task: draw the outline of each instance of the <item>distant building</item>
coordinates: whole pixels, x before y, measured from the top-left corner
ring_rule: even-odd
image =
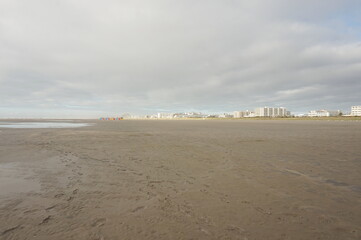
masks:
[[[352,106],[351,109],[351,116],[361,116],[361,106]]]
[[[233,116],[233,115],[226,113],[222,113],[224,114],[221,114],[217,117],[222,118],[232,118]]]
[[[168,119],[173,118],[173,113],[158,113],[157,116],[158,119]]]
[[[324,117],[339,116],[341,112],[340,110],[313,110],[308,113],[309,118],[310,117]]]
[[[184,113],[175,113],[172,115],[174,119],[175,118],[206,118],[211,116],[208,114],[204,114],[200,112],[186,112]]]
[[[128,113],[124,113],[121,117],[125,119],[130,119],[132,117],[131,114]]]
[[[234,111],[233,116],[235,118],[251,117],[253,112],[251,112],[247,110],[248,111]]]
[[[243,116],[243,112],[241,111],[234,111],[233,115],[235,119],[236,118],[242,118]]]
[[[247,116],[244,117],[256,117],[255,112],[249,112],[249,115]]]
[[[188,112],[184,114],[186,115],[185,116],[188,118],[204,118],[208,116],[209,115],[206,115],[200,112]]]
[[[287,111],[286,108],[282,107],[261,107],[255,109],[255,116],[260,117],[286,117],[291,115],[290,111]]]
[[[124,118],[122,117],[105,117],[107,118],[103,117],[100,117],[99,120],[108,120],[106,121],[113,120],[121,120]]]

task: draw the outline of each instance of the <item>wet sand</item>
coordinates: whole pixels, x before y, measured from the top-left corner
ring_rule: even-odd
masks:
[[[124,120],[120,121],[87,121],[96,125],[73,129],[0,129],[0,239],[155,239],[309,239],[361,239],[361,122],[345,121],[267,121],[259,120],[221,121],[203,120],[171,121]]]

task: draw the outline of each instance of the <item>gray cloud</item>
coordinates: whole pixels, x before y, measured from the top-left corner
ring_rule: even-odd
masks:
[[[346,0],[312,1],[288,1],[284,0],[264,1],[144,1],[47,1],[3,0],[0,5],[0,117],[25,114],[29,116],[56,116],[93,117],[101,114],[121,112],[152,112],[161,109],[171,111],[182,111],[190,109],[212,111],[228,111],[253,108],[261,105],[282,106],[300,112],[319,108],[348,109],[350,105],[361,104],[359,77],[361,73],[361,17],[357,10],[361,8],[359,1]]]

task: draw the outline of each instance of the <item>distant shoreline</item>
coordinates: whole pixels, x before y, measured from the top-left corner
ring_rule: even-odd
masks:
[[[280,120],[303,121],[301,120],[308,121],[312,120],[321,121],[361,121],[361,116],[341,116],[339,117],[262,117],[240,118],[158,118],[130,118],[119,120],[110,120],[88,119],[48,119],[40,118],[42,119],[32,118],[26,118],[22,119],[18,118],[0,118],[0,122],[9,121],[22,122],[20,121],[30,122],[37,121],[41,122],[46,121],[86,121],[109,122],[117,122],[133,120],[151,120],[155,121],[160,120],[160,121],[169,120],[221,120],[237,121],[252,120],[258,121],[263,120],[269,121]]]
[[[306,120],[304,121],[314,120],[321,121],[319,120],[330,121],[361,121],[361,116],[356,116],[358,117],[282,117],[262,117],[240,118],[159,118],[161,119],[153,118],[144,118],[124,119],[119,121],[130,120],[153,120],[157,121],[158,120],[162,121],[167,120],[216,120],[222,121],[220,120],[239,121],[237,120],[244,121],[248,121],[246,120],[253,121],[251,120],[260,121],[265,120],[269,121],[276,120],[292,120],[299,121]],[[100,121],[115,121],[113,120],[97,120]]]

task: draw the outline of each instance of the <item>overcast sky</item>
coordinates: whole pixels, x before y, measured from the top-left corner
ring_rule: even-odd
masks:
[[[295,113],[318,109],[343,110],[350,111],[350,105],[361,105],[361,0],[208,0],[107,0],[103,1],[87,0],[0,0],[0,117],[69,117],[80,118],[97,117],[128,112],[138,114],[146,113],[195,111],[212,112],[230,112],[236,110],[250,110],[260,106],[283,106]]]

